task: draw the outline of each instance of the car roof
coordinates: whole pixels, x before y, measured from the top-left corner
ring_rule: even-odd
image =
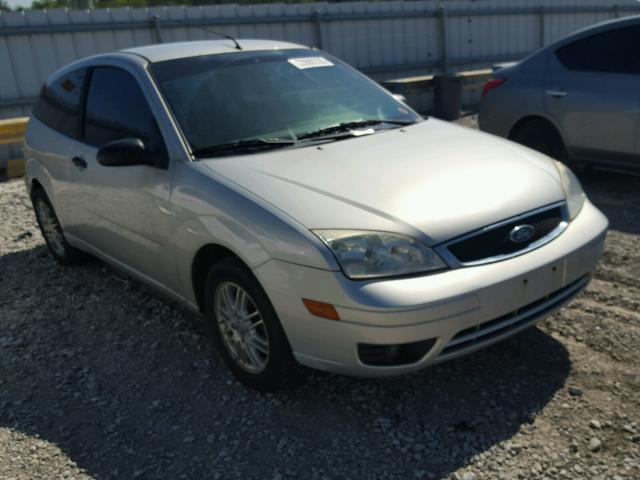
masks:
[[[573,42],[592,35],[628,26],[636,25],[640,23],[640,15],[634,15],[632,16],[608,20],[588,26],[573,32],[528,55],[515,64],[513,68],[520,68],[525,65],[529,65],[546,56],[552,54],[558,49]],[[502,71],[504,75],[508,71]]]
[[[149,45],[122,50],[122,52],[138,55],[153,63],[181,58],[234,52],[238,52],[233,41],[229,39],[220,39],[218,40],[190,41],[169,43]],[[237,39],[238,44],[242,47],[242,51],[255,51],[308,48],[307,46],[287,42],[268,40],[246,39]]]
[[[608,20],[592,25],[586,27],[572,33],[552,44],[551,46],[560,46],[558,45],[569,43],[580,38],[607,31],[627,26],[635,25],[640,23],[640,14],[632,16]]]

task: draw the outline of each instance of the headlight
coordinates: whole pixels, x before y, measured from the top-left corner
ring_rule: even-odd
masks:
[[[570,220],[574,219],[578,215],[582,208],[586,197],[579,181],[575,175],[567,166],[560,162],[556,161],[555,163],[561,178],[563,188],[565,193],[568,211]]]
[[[354,279],[360,279],[391,276],[411,274],[446,268],[446,264],[429,248],[409,237],[393,233],[351,230],[315,230],[314,233],[331,249],[347,277]]]

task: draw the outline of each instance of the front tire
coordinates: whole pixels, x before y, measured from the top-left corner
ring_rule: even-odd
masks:
[[[53,207],[45,192],[42,188],[33,188],[31,198],[37,222],[50,252],[56,261],[64,265],[72,265],[80,263],[86,259],[86,255],[81,251],[71,246],[66,240],[64,236],[64,232]]]
[[[286,336],[275,311],[266,294],[253,275],[241,262],[228,258],[213,266],[208,274],[205,289],[205,312],[211,339],[218,353],[237,379],[249,387],[263,391],[273,391],[294,386],[303,378],[303,368],[294,359]]]

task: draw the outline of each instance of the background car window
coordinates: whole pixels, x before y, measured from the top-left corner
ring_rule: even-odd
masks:
[[[72,137],[76,137],[77,133],[77,123],[83,85],[86,74],[85,68],[72,71],[58,78],[49,84],[43,85],[39,98],[34,108],[33,113],[35,117],[50,127],[65,135]]]
[[[149,150],[153,152],[159,152],[164,151],[164,144],[156,122],[142,91],[134,77],[124,70],[113,67],[97,67],[92,72],[86,104],[84,124],[84,141],[98,147],[112,141],[127,138],[137,138],[143,141]]]
[[[560,62],[569,70],[610,73],[635,74],[640,73],[640,26],[632,26],[598,34],[576,41],[557,50],[556,55]]]

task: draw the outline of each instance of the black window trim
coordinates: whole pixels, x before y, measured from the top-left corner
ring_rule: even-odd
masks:
[[[67,138],[78,141],[81,141],[80,132],[82,125],[79,120],[84,116],[84,108],[86,97],[86,93],[89,84],[88,81],[92,71],[92,67],[84,65],[70,69],[62,74],[50,80],[46,80],[43,85],[43,89],[47,89],[55,83],[59,81],[64,77],[79,71],[84,70],[86,71],[83,79],[78,106],[78,114],[76,115],[75,122],[76,123],[73,135],[67,133],[59,130],[35,113],[36,108],[34,107],[32,111],[32,115],[49,128],[53,130],[57,133]],[[40,96],[37,102],[41,101]]]
[[[577,68],[568,68],[561,59],[559,51],[572,46],[579,42],[591,39],[625,29],[636,28],[640,27],[640,24],[620,25],[603,30],[588,33],[578,37],[564,43],[553,50],[553,54],[556,60],[565,71],[580,74],[604,74],[611,75],[636,76],[640,75],[638,73],[613,71],[605,71]]]
[[[89,89],[95,68],[112,68],[121,70],[127,73],[135,81],[143,95],[149,109],[153,115],[163,147],[164,155],[164,159],[156,165],[147,165],[153,168],[164,170],[169,170],[170,158],[166,140],[158,123],[150,103],[144,94],[144,90],[135,76],[128,70],[119,65],[107,64],[93,64],[85,67],[87,70],[84,81],[79,105],[80,112],[77,118],[78,122],[76,132],[77,136],[76,140],[85,145],[95,148],[101,148],[86,141],[85,136],[85,121],[86,111]]]
[[[76,136],[77,140],[85,144],[84,139],[84,123],[86,108],[86,102],[88,94],[90,82],[93,72],[94,66],[88,66],[86,74],[81,93],[80,102],[80,109],[79,114],[77,119],[76,132]]]

